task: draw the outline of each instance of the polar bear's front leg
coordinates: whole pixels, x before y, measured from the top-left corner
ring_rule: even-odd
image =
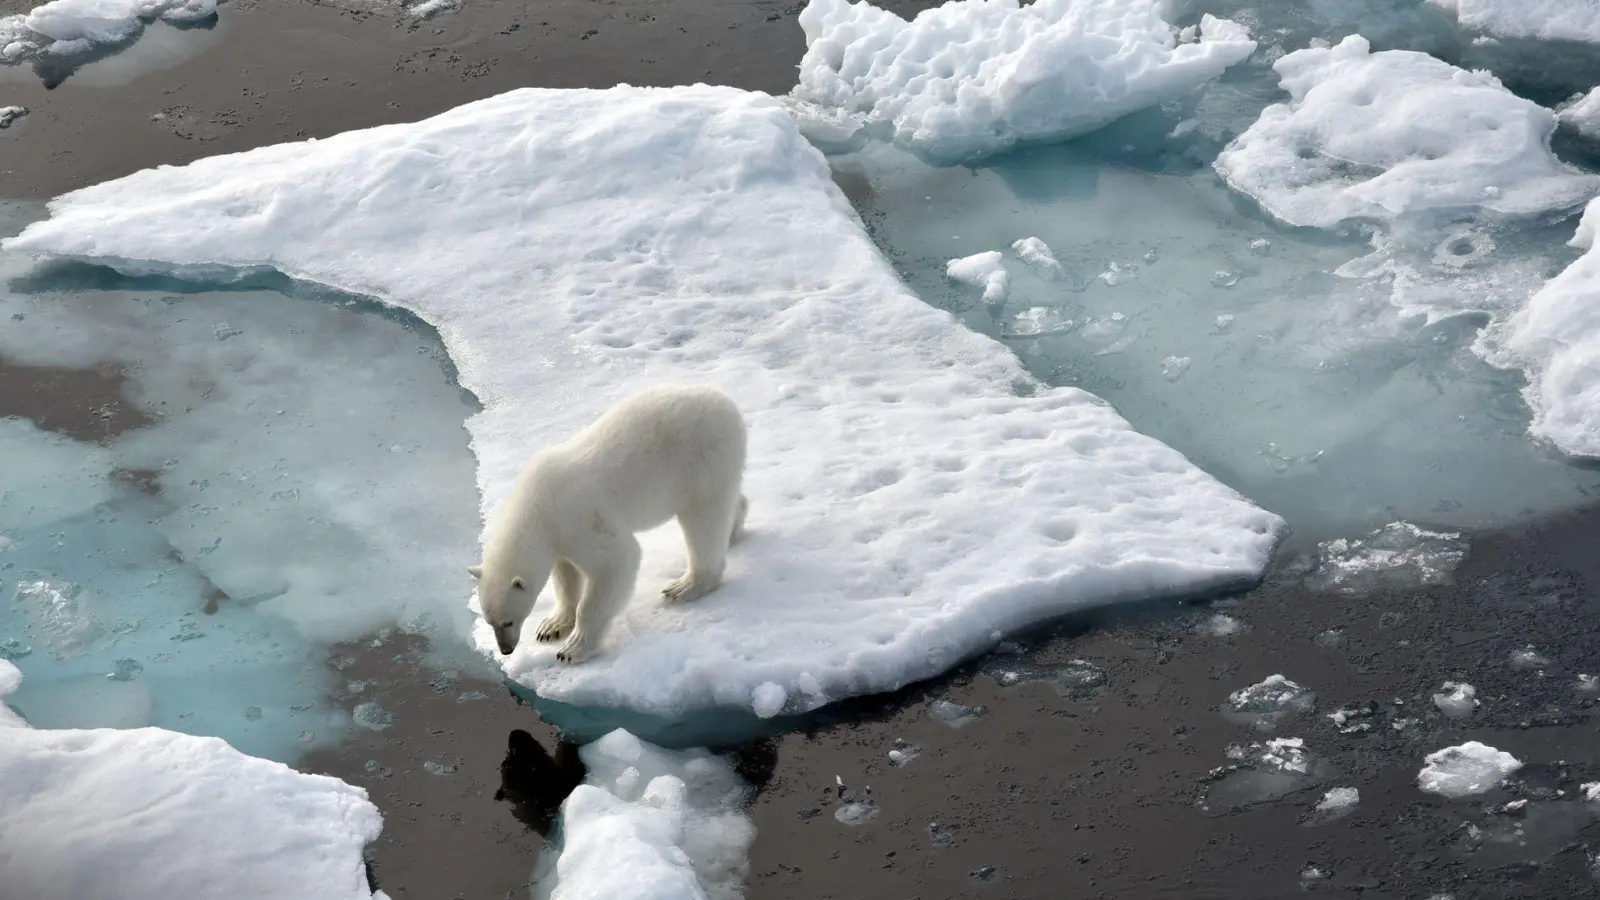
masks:
[[[597,541],[586,550],[594,554],[595,559],[578,560],[587,575],[587,584],[576,609],[575,626],[569,638],[556,655],[560,662],[577,663],[593,655],[600,645],[610,624],[631,597],[636,583],[642,553],[637,541],[631,534],[612,536],[611,540]]]
[[[541,642],[555,641],[565,636],[573,629],[577,607],[582,595],[583,575],[571,562],[559,558],[554,569],[556,607],[552,615],[543,620],[537,631],[537,640]]]

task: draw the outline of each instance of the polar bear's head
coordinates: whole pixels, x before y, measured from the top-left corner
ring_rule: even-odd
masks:
[[[477,581],[480,604],[486,621],[492,626],[499,651],[505,655],[512,654],[519,642],[522,626],[532,610],[539,590],[544,585],[535,586],[520,574],[487,563],[469,567],[469,571]]]

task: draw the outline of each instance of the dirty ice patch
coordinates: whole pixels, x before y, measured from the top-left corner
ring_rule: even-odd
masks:
[[[158,19],[177,24],[193,24],[211,19],[217,12],[217,0],[52,0],[25,13],[0,18],[0,62],[15,64],[40,56],[72,57],[120,46],[136,39],[147,23]]]
[[[1433,4],[1453,14],[1460,26],[1471,30],[1504,37],[1589,43],[1600,43],[1600,7],[1591,0],[1427,0]]]
[[[1600,226],[1600,197],[1588,204],[1570,245],[1587,251],[1534,294],[1523,307],[1501,325],[1485,330],[1476,347],[1492,364],[1524,370],[1529,382],[1522,393],[1534,413],[1529,432],[1548,439],[1569,456],[1600,458],[1600,250],[1595,239]]]
[[[1600,179],[1562,163],[1550,150],[1549,139],[1557,124],[1552,112],[1509,92],[1491,73],[1464,71],[1420,52],[1393,50],[1373,53],[1364,37],[1350,35],[1335,47],[1313,47],[1288,54],[1273,64],[1291,100],[1270,106],[1218,156],[1214,167],[1230,186],[1256,199],[1268,213],[1292,225],[1331,228],[1353,218],[1388,224],[1429,213],[1490,212],[1503,216],[1522,216],[1575,207],[1600,192]]]
[[[1244,26],[1208,15],[1182,33],[1162,17],[1167,5],[1159,0],[1043,0],[1023,6],[1015,0],[956,0],[918,14],[911,22],[866,2],[811,0],[798,19],[808,42],[794,99],[847,114],[933,161],[962,162],[1003,151],[1021,142],[1066,139],[1093,131],[1127,114],[1183,96],[1249,56],[1257,47]]]
[[[745,810],[752,792],[729,763],[702,750],[670,751],[651,745],[620,729],[579,750],[588,772],[586,783],[575,789],[562,805],[562,846],[555,867],[554,900],[739,900],[748,870],[748,851],[756,832]]]
[[[370,900],[383,897],[368,886],[362,849],[380,833],[381,818],[363,790],[330,777],[298,773],[282,764],[245,756],[220,739],[190,736],[154,728],[130,730],[47,730],[31,728],[4,705],[4,698],[21,684],[20,672],[10,663],[0,659],[0,784],[5,785],[5,802],[0,805],[0,880],[9,896],[70,897],[76,900],[161,900],[178,896],[251,898],[261,900]]]
[[[818,151],[805,142],[782,105],[766,95],[701,86],[669,89],[518,90],[414,124],[394,125],[143,172],[61,197],[8,248],[102,261],[121,268],[222,276],[264,266],[406,307],[436,326],[483,411],[469,419],[485,516],[493,517],[530,452],[567,438],[625,395],[662,380],[714,382],[735,396],[750,423],[750,536],[733,551],[726,585],[689,607],[663,607],[658,589],[683,569],[682,538],[672,524],[643,536],[644,560],[636,595],[598,658],[579,666],[556,665],[553,647],[526,640],[503,664],[508,675],[550,700],[663,714],[719,705],[770,712],[776,684],[791,712],[929,677],[992,644],[999,633],[1094,604],[1232,586],[1258,578],[1283,525],[1085,392],[1037,383],[1009,352],[910,295],[869,240]],[[493,654],[492,634],[479,622],[478,646]]]

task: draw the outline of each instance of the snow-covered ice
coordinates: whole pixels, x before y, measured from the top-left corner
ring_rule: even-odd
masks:
[[[0,61],[12,64],[21,63],[37,56],[74,57],[123,45],[137,38],[147,23],[159,20],[180,24],[203,22],[217,15],[217,0],[51,0],[26,12],[0,18]]]
[[[1466,558],[1467,545],[1459,533],[1433,531],[1405,522],[1394,522],[1360,538],[1340,538],[1318,545],[1318,566],[1306,579],[1307,585],[1317,590],[1335,590],[1345,593],[1363,593],[1385,585],[1425,586],[1449,583],[1452,571]]]
[[[1425,764],[1418,776],[1418,784],[1421,790],[1453,798],[1463,797],[1485,792],[1493,788],[1507,776],[1521,768],[1522,764],[1514,756],[1476,741],[1469,741],[1460,745],[1446,748],[1430,754],[1425,758]]]
[[[1505,216],[1524,216],[1578,206],[1600,191],[1600,177],[1582,172],[1558,160],[1548,145],[1557,120],[1551,111],[1511,93],[1487,72],[1468,72],[1420,52],[1394,50],[1373,53],[1365,38],[1351,35],[1332,48],[1307,48],[1282,57],[1274,65],[1291,100],[1271,106],[1218,156],[1214,167],[1231,186],[1257,200],[1268,212],[1290,224],[1329,228],[1354,218],[1389,223],[1428,213],[1486,210]]]
[[[1448,717],[1455,719],[1464,718],[1471,715],[1481,703],[1477,698],[1476,688],[1472,685],[1464,682],[1445,681],[1438,692],[1432,695],[1433,704]]]
[[[243,897],[278,900],[383,898],[367,886],[363,848],[377,837],[383,823],[364,790],[330,777],[298,773],[281,764],[243,755],[221,740],[155,729],[48,730],[31,728],[3,703],[23,680],[14,664],[0,659],[0,784],[5,785],[5,802],[0,804],[0,881],[9,897],[70,897],[74,900],[166,900],[173,897]]]
[[[416,124],[395,125],[148,171],[64,196],[7,248],[101,261],[122,269],[219,278],[265,267],[402,305],[436,326],[483,411],[469,419],[484,513],[495,511],[529,451],[567,437],[629,391],[663,379],[715,381],[737,397],[751,425],[751,537],[733,553],[728,583],[689,610],[663,607],[654,595],[683,563],[675,527],[647,534],[638,601],[623,615],[602,656],[581,666],[556,666],[553,649],[526,640],[505,663],[507,673],[548,699],[661,713],[713,705],[753,708],[755,689],[769,681],[785,690],[792,711],[930,676],[995,642],[992,635],[1092,604],[1230,586],[1258,577],[1282,525],[1081,390],[1048,387],[1029,377],[1010,353],[913,297],[870,243],[818,152],[805,143],[782,104],[762,95],[702,86],[689,88],[510,92]]]
[[[1470,29],[1499,36],[1554,41],[1571,41],[1585,43],[1600,43],[1600,7],[1590,0],[1427,0],[1453,14],[1460,25]]]
[[[1290,715],[1309,711],[1314,705],[1316,696],[1313,692],[1280,674],[1274,674],[1260,682],[1235,691],[1229,695],[1224,712],[1227,717],[1243,724],[1250,724],[1269,731],[1282,719]]]
[[[737,900],[742,894],[748,866],[747,852],[756,832],[744,810],[750,799],[750,788],[737,776],[730,764],[702,750],[670,751],[651,745],[619,729],[579,750],[587,771],[586,783],[576,788],[562,804],[563,842],[554,869],[552,900]]]
[[[1359,802],[1359,789],[1351,787],[1339,787],[1328,790],[1315,806],[1316,811],[1326,813],[1340,813],[1347,812],[1357,806]]]
[[[1162,17],[1168,5],[1160,0],[1042,0],[1024,6],[1015,0],[958,0],[921,12],[911,22],[866,2],[810,0],[798,19],[808,42],[794,96],[799,100],[852,115],[922,155],[942,161],[966,161],[1003,151],[1021,142],[1064,139],[1090,132],[1128,113],[1180,97],[1249,56],[1257,46],[1243,26],[1205,14],[1195,32],[1183,35]]]
[[[1580,96],[1562,107],[1558,112],[1558,120],[1589,140],[1600,141],[1600,86],[1588,93]]]
[[[998,251],[987,251],[950,261],[946,264],[946,275],[953,280],[981,288],[983,301],[987,303],[1000,303],[1006,299],[1009,288],[1009,274],[1004,265],[1002,254]]]

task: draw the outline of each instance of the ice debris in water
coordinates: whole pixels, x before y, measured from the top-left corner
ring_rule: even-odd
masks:
[[[217,14],[217,0],[51,0],[25,13],[0,18],[0,61],[15,65],[41,54],[63,57],[83,55],[102,47],[114,47],[135,39],[148,21],[159,19],[181,24],[201,22]]]
[[[1058,280],[1063,274],[1062,267],[1047,244],[1038,237],[1027,237],[1013,242],[1012,248],[1019,258],[1037,271],[1040,276],[1048,280]]]
[[[1240,634],[1249,630],[1249,625],[1236,618],[1221,613],[1217,613],[1209,616],[1200,622],[1194,629],[1197,634],[1216,637],[1224,637]]]
[[[982,301],[995,304],[1005,301],[1009,291],[1009,274],[1005,268],[1000,251],[988,251],[957,259],[950,260],[946,267],[946,276],[953,280],[983,289]]]
[[[1552,662],[1540,653],[1532,644],[1511,652],[1509,661],[1512,668],[1520,670],[1540,669],[1549,666]]]
[[[25,658],[33,652],[32,646],[18,638],[8,638],[0,641],[0,660],[15,660]]]
[[[1485,792],[1493,788],[1507,776],[1521,768],[1522,763],[1510,754],[1475,741],[1471,741],[1443,749],[1428,755],[1418,777],[1420,790],[1453,798],[1463,797]]]
[[[1006,150],[1021,141],[1061,140],[1088,133],[1124,115],[1178,98],[1248,57],[1257,47],[1244,26],[1205,13],[1190,42],[1177,42],[1177,29],[1162,18],[1168,6],[1156,0],[1040,0],[1029,5],[960,0],[922,11],[910,23],[888,10],[847,0],[811,0],[799,17],[808,48],[802,60],[795,98],[863,116],[873,126],[891,132],[896,142],[940,161],[963,161]]]
[[[921,752],[921,748],[897,737],[894,741],[892,749],[888,751],[888,758],[891,764],[897,767],[906,765],[913,761]]]
[[[1582,693],[1600,693],[1600,676],[1588,674],[1577,674],[1575,689]],[[0,655],[3,655],[4,646],[0,646]]]
[[[1347,811],[1355,807],[1359,801],[1359,789],[1351,787],[1339,787],[1328,790],[1314,808],[1320,812],[1340,812]]]
[[[1562,123],[1573,129],[1587,139],[1600,141],[1600,86],[1585,95],[1581,95],[1572,102],[1559,109],[1558,117]]]
[[[126,682],[134,680],[143,670],[143,665],[137,660],[130,658],[120,658],[113,660],[110,670],[105,676],[109,680]]]
[[[1231,720],[1244,724],[1251,724],[1262,730],[1270,730],[1283,718],[1291,714],[1309,711],[1315,703],[1315,693],[1280,674],[1273,674],[1259,683],[1231,692],[1225,708],[1225,715]]]
[[[396,720],[395,715],[375,702],[366,702],[356,706],[351,715],[355,723],[370,730],[381,731],[391,726]]]
[[[4,130],[9,128],[18,121],[29,114],[28,108],[16,105],[0,107],[0,130]],[[4,550],[9,542],[4,537],[0,535],[0,550]]]
[[[1010,338],[1039,337],[1070,332],[1077,323],[1059,308],[1036,306],[1017,312],[1003,334]]]
[[[484,692],[474,690],[461,693],[457,697],[455,702],[458,704],[472,702],[487,699],[488,695]]]
[[[834,812],[835,819],[841,823],[854,828],[870,823],[878,816],[879,810],[871,795],[870,786],[854,792],[846,788],[841,779],[837,778],[839,803]]]
[[[1262,743],[1252,743],[1246,746],[1232,745],[1225,751],[1228,758],[1266,772],[1305,775],[1310,773],[1311,761],[1301,738],[1275,738]]]
[[[1471,715],[1480,704],[1473,685],[1463,682],[1445,681],[1442,685],[1440,691],[1432,695],[1433,704],[1449,718],[1458,719]]]
[[[1372,731],[1378,714],[1377,703],[1370,702],[1342,708],[1327,716],[1342,734],[1368,733]]]
[[[1467,545],[1459,533],[1430,531],[1406,522],[1393,522],[1360,539],[1335,539],[1319,545],[1319,564],[1306,579],[1307,586],[1317,590],[1333,590],[1353,594],[1363,593],[1385,585],[1436,585],[1449,583],[1451,574],[1466,556]]]
[[[1042,664],[1018,660],[997,660],[992,657],[984,663],[983,671],[1004,688],[1028,682],[1043,682],[1051,685],[1060,695],[1076,700],[1085,700],[1094,697],[1108,680],[1102,668],[1087,660],[1074,659],[1058,664]]]
[[[965,706],[941,699],[932,701],[928,705],[928,713],[934,718],[954,728],[962,728],[984,714],[987,710],[982,706]]]
[[[788,699],[787,693],[783,687],[773,682],[764,682],[756,687],[752,694],[752,708],[757,716],[764,719],[774,717],[782,711]]]
[[[1343,631],[1339,629],[1329,629],[1318,633],[1313,638],[1313,642],[1317,645],[1326,649],[1338,649],[1344,647],[1346,643],[1346,637]]]
[[[1232,330],[1236,317],[1232,314],[1220,314],[1214,319],[1213,326],[1214,333],[1223,334],[1227,333]]]
[[[1584,801],[1591,803],[1600,803],[1600,782],[1589,782],[1581,785],[1580,789],[1582,793]]]
[[[1168,356],[1162,360],[1162,373],[1164,378],[1169,381],[1176,381],[1182,378],[1189,369],[1192,363],[1192,357]]]
[[[445,764],[431,760],[423,762],[423,768],[429,773],[435,775],[444,775],[451,774],[457,771],[460,765],[456,764]]]
[[[927,827],[930,842],[933,846],[940,847],[948,846],[953,843],[954,836],[948,827],[938,822],[930,822]]]

